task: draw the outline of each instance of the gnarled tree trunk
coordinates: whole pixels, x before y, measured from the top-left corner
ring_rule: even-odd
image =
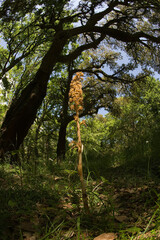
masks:
[[[28,84],[26,88],[22,91],[20,96],[16,99],[12,101],[11,105],[5,116],[0,132],[0,157],[3,157],[4,154],[9,151],[18,150],[20,145],[23,141],[28,132],[36,117],[37,111],[41,104],[46,94],[48,80],[57,61],[57,59],[61,52],[66,42],[67,37],[61,32],[55,35],[54,40],[50,48],[46,54],[43,59],[40,67],[37,72],[33,81]]]

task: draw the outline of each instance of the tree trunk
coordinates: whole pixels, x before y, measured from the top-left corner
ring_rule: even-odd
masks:
[[[63,160],[65,159],[66,145],[66,130],[68,123],[64,123],[66,122],[62,123],[61,122],[60,131],[59,129],[59,134],[57,146],[57,163],[59,163]]]
[[[54,40],[50,48],[46,54],[43,59],[40,67],[35,76],[34,80],[28,84],[28,86],[23,90],[21,94],[17,99],[13,100],[11,106],[7,112],[1,128],[0,135],[0,157],[3,157],[4,154],[9,151],[18,150],[20,145],[23,141],[28,132],[36,117],[37,111],[41,104],[46,94],[48,80],[57,61],[58,56],[60,55],[66,42],[67,37],[61,32],[55,35]]]
[[[60,123],[59,136],[58,135],[57,152],[57,163],[60,163],[60,161],[65,159],[66,145],[66,132],[68,123],[74,119],[73,116],[68,116],[68,109],[69,95],[70,85],[72,78],[72,63],[69,63],[68,66],[68,76],[66,84],[66,89],[64,95],[62,111]]]
[[[17,100],[13,101],[7,113],[1,128],[0,147],[0,153],[5,153],[9,151],[17,150],[22,142],[24,138],[27,134],[30,127],[34,121],[36,116],[37,111],[43,100],[46,94],[47,84],[49,78],[49,74],[44,73],[41,69],[39,69],[33,82],[32,82],[22,91],[21,95]]]

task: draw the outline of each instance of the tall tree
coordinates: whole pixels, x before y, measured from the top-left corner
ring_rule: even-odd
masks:
[[[16,0],[4,0],[0,8],[0,13],[2,29],[2,34],[7,43],[8,52],[8,56],[2,70],[2,75],[32,53],[40,46],[46,42],[46,49],[43,54],[40,66],[33,78],[26,87],[22,89],[21,94],[11,104],[7,112],[1,127],[0,140],[0,156],[6,152],[14,149],[18,149],[34,120],[36,116],[37,110],[40,106],[46,94],[48,82],[54,68],[58,62],[67,63],[73,61],[87,49],[96,48],[103,41],[106,45],[119,47],[129,53],[135,63],[135,65],[143,61],[145,66],[144,52],[149,56],[153,56],[154,66],[159,65],[159,48],[160,38],[158,24],[159,9],[160,5],[159,1],[148,1],[142,0],[141,2],[133,0],[101,0],[97,1],[93,0],[81,1],[77,9],[71,9],[70,4],[71,1],[43,0],[20,1]],[[75,37],[80,44],[73,51],[65,50],[73,40]],[[85,38],[85,43],[80,41]],[[10,29],[7,31],[5,26]]]

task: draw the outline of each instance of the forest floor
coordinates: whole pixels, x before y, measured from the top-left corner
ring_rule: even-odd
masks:
[[[76,170],[67,170],[64,168],[59,169],[55,167],[54,174],[38,174],[36,175],[9,165],[5,165],[0,168],[0,240],[66,240],[90,240],[104,233],[114,233],[118,240],[160,239],[160,179],[147,176],[143,174],[125,173],[124,169],[118,168],[109,170],[106,176],[100,176],[96,178],[90,174],[86,175],[86,180],[87,190],[90,208],[90,215],[85,214],[81,201],[81,190],[79,181]],[[110,240],[116,239],[112,237],[107,239]]]

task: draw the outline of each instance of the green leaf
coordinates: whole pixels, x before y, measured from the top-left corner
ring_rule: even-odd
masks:
[[[13,201],[14,200],[9,200],[8,202],[8,206],[12,208],[15,208],[13,207],[17,206],[17,202]]]
[[[142,229],[138,227],[134,226],[135,227],[131,227],[125,230],[126,232],[136,234],[134,233],[138,233],[142,231]]]

